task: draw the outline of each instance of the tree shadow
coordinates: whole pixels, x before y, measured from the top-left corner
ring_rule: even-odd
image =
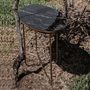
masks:
[[[89,53],[79,47],[78,45],[72,44],[68,42],[65,40],[59,40],[59,50],[58,48],[59,52],[59,58],[56,64],[64,70],[70,73],[81,75],[82,74],[86,74],[90,72],[90,55],[88,54]],[[55,60],[54,56],[55,58],[55,40],[52,45],[53,48],[52,51],[54,55],[53,54],[54,58],[53,56],[54,60]]]

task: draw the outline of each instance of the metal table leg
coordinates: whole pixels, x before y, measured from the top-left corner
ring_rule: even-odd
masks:
[[[59,58],[59,52],[58,50],[59,46],[59,42],[58,44],[59,40],[59,35],[60,34],[56,33],[55,37],[56,41],[55,39],[56,43],[56,64],[58,62]]]
[[[51,38],[51,33],[49,36],[50,48],[50,84],[52,87],[52,80],[53,82],[52,77],[52,51]]]
[[[48,79],[49,79],[49,76],[47,74],[46,70],[45,70],[41,59],[38,52],[37,47],[37,32],[35,30],[35,36],[36,46],[36,50],[37,56],[41,65],[42,65],[44,72]]]
[[[49,36],[50,48],[50,79],[49,76],[47,74],[46,70],[43,68],[44,72],[48,78],[50,82],[51,87],[52,85],[52,50],[51,46],[52,48],[51,41],[51,33]],[[37,46],[37,35],[35,30],[35,34],[36,46],[36,50],[38,58],[42,66],[43,67],[42,61],[38,53]]]
[[[26,61],[26,45],[25,32],[25,28],[23,23],[23,51],[24,55],[23,53],[24,56],[25,64],[28,65]]]

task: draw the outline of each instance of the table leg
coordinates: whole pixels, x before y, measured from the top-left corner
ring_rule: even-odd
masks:
[[[26,57],[26,44],[25,40],[26,42],[25,35],[25,30],[24,23],[22,29],[23,27],[23,50],[25,63],[27,66]]]
[[[49,36],[50,48],[50,84],[52,87],[52,51],[51,38],[51,33]]]
[[[36,50],[37,56],[41,65],[42,65],[43,70],[48,79],[49,79],[49,76],[47,74],[46,70],[45,70],[41,59],[38,52],[37,47],[37,32],[35,30],[35,36],[36,46]]]
[[[59,58],[59,49],[58,51],[59,47],[59,42],[58,44],[59,40],[59,34],[57,32],[55,36],[56,36],[56,41],[55,39],[56,43],[56,64],[58,62]]]

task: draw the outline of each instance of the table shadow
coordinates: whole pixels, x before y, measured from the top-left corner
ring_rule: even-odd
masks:
[[[64,70],[70,73],[81,75],[82,74],[86,74],[90,72],[90,54],[87,53],[89,52],[87,52],[83,49],[81,49],[78,45],[72,44],[68,42],[65,40],[59,40],[59,49],[58,47],[59,53],[59,58],[57,62],[55,61],[56,63],[56,64]],[[53,55],[54,61],[55,59],[55,51],[56,53],[55,48],[55,40],[52,44],[52,49]]]
[[[59,49],[58,47],[59,54],[59,58],[57,62],[55,60],[55,51],[56,53],[55,46],[56,48],[55,43],[56,43],[55,40],[52,44],[52,53],[53,59],[57,65],[65,71],[69,72],[70,73],[81,75],[82,74],[86,74],[90,72],[90,55],[88,54],[89,53],[79,47],[78,45],[72,44],[68,42],[65,40],[59,40]],[[19,73],[18,80],[17,79],[18,83],[21,79],[27,75],[34,73],[37,74],[46,66],[49,65],[47,64],[51,62],[48,61],[47,63],[43,64],[43,67],[39,67],[39,68],[33,71],[25,71],[20,74]]]

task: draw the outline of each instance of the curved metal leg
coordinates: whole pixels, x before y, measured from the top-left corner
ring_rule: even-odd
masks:
[[[48,78],[50,82],[51,87],[52,85],[52,80],[53,82],[52,77],[52,51],[51,38],[51,33],[49,36],[50,48],[50,79],[49,76],[47,74],[45,69],[43,68],[44,72]],[[37,48],[37,35],[35,30],[35,34],[36,46],[36,50],[38,58],[42,66],[43,67],[42,61],[39,55]]]
[[[24,23],[23,25],[23,44],[24,50],[23,48],[24,52],[23,50],[24,54],[24,56],[25,64],[28,66],[32,66],[28,64],[26,60],[26,46],[29,44],[26,45],[25,32]],[[30,42],[30,41],[29,40],[29,42]]]
[[[55,36],[56,36],[55,40],[56,38],[55,42],[56,40],[56,64],[58,62],[59,58],[59,51],[58,50],[59,46],[59,42],[58,44],[59,40],[59,34],[57,32]]]
[[[29,66],[26,61],[26,45],[25,32],[25,28],[23,23],[23,45],[24,49],[23,50],[25,63],[28,67]]]
[[[36,47],[37,56],[43,68],[44,72],[48,78],[49,80],[49,76],[47,74],[46,70],[45,70],[41,59],[38,52],[37,47],[37,32],[35,30],[35,35]]]
[[[52,87],[52,80],[53,82],[52,77],[52,51],[51,38],[51,33],[49,36],[50,48],[50,84]]]

